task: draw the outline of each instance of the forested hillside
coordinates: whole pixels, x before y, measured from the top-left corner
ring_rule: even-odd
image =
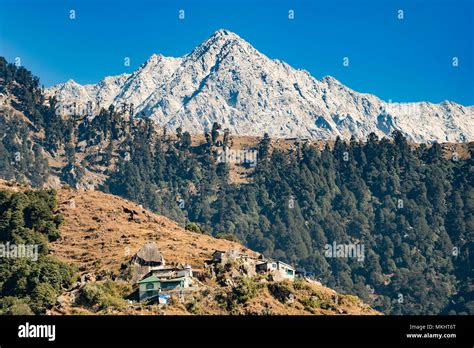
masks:
[[[112,107],[95,115],[77,115],[64,120],[55,114],[54,99],[46,107],[36,80],[26,73],[25,81],[18,78],[8,82],[7,71],[14,71],[13,76],[20,74],[16,67],[4,64],[1,87],[16,98],[25,98],[20,104],[31,105],[22,111],[28,120],[2,113],[7,129],[0,146],[5,155],[0,157],[0,175],[7,179],[24,176],[36,185],[46,183],[48,175],[56,175],[62,182],[75,186],[94,173],[98,188],[135,201],[194,230],[203,230],[215,236],[240,240],[248,247],[272,257],[284,260],[315,274],[325,284],[343,292],[355,294],[377,309],[389,314],[474,314],[474,301],[472,289],[472,262],[470,258],[474,231],[473,208],[474,202],[472,152],[463,157],[453,151],[446,153],[438,143],[431,146],[408,144],[401,133],[394,133],[391,139],[379,139],[372,133],[366,142],[338,141],[321,149],[303,141],[286,150],[273,146],[270,137],[263,136],[257,147],[258,159],[245,183],[236,184],[229,179],[230,164],[218,161],[219,153],[229,145],[231,135],[216,123],[203,142],[193,143],[191,135],[178,129],[171,135],[159,129],[148,119],[131,120],[127,109],[117,110]],[[335,243],[341,245],[356,244],[364,247],[363,261],[350,257],[328,257],[324,250]],[[15,150],[25,156],[33,156],[36,145],[42,155],[26,161],[23,167],[15,160]],[[43,165],[46,157],[62,162],[62,166]],[[25,140],[19,141],[20,129],[25,129]],[[18,118],[21,125],[19,129],[12,128]],[[19,145],[32,142],[24,149]]]
[[[55,213],[57,205],[55,191],[36,191],[14,192],[0,189],[0,242],[2,250],[0,261],[0,315],[5,314],[21,315],[32,314],[44,314],[46,310],[54,305],[59,294],[71,284],[75,273],[75,269],[48,255],[48,244],[59,237],[59,226],[62,221],[62,215]],[[33,246],[29,253],[20,254],[11,247],[13,244],[18,251],[22,247],[28,247]]]
[[[37,186],[46,183],[51,172],[47,158],[58,153],[59,149],[68,141],[69,130],[72,125],[67,121],[60,118],[55,112],[55,98],[45,101],[38,78],[34,77],[27,69],[7,63],[4,58],[0,56],[0,139],[0,176],[5,179],[14,179],[18,181],[28,181]]]
[[[103,188],[114,193],[130,198],[184,223],[193,222],[214,235],[230,234],[254,249],[272,257],[284,259],[314,273],[331,287],[355,293],[385,312],[395,314],[473,312],[468,292],[465,298],[455,295],[467,286],[470,275],[469,252],[474,224],[473,217],[472,160],[443,159],[439,145],[411,149],[400,134],[395,134],[393,142],[371,136],[364,145],[353,141],[348,144],[338,140],[332,149],[327,147],[321,151],[309,146],[302,146],[292,153],[275,150],[270,154],[267,137],[260,142],[257,168],[250,184],[239,185],[229,184],[227,163],[215,163],[211,144],[189,149],[183,141],[167,142],[165,147],[158,139],[155,144],[141,136],[131,143],[131,159],[120,163]],[[363,262],[353,258],[325,258],[325,244],[338,244],[357,243],[365,246],[365,258]]]

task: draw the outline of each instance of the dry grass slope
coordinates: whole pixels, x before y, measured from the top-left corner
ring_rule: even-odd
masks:
[[[217,249],[241,249],[251,252],[240,244],[202,234],[187,231],[168,218],[154,214],[134,203],[112,195],[94,191],[88,191],[61,189],[58,193],[59,208],[65,218],[65,222],[61,229],[62,237],[51,246],[53,253],[61,260],[76,264],[82,272],[86,272],[98,274],[104,271],[108,273],[117,273],[121,264],[127,261],[147,242],[156,242],[160,248],[167,264],[189,263],[194,268],[202,268],[204,260],[209,259],[213,251]],[[135,211],[133,218],[125,211]]]

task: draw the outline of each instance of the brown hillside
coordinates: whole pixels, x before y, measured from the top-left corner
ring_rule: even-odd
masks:
[[[62,260],[77,265],[81,272],[85,272],[98,274],[104,271],[111,274],[117,274],[122,263],[127,261],[147,242],[157,242],[167,263],[188,263],[195,268],[202,268],[204,260],[209,259],[214,250],[243,249],[250,253],[254,253],[237,243],[185,230],[170,219],[150,212],[136,204],[115,196],[95,191],[88,191],[61,189],[58,193],[59,208],[65,218],[65,222],[61,229],[62,237],[51,246],[52,253]],[[133,218],[125,211],[135,211]]]

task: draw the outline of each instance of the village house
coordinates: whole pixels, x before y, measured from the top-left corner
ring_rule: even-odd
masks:
[[[193,273],[190,264],[183,267],[167,267],[164,258],[158,249],[157,243],[147,243],[139,250],[132,260],[134,267],[135,278],[139,287],[139,301],[157,297],[164,291],[169,291],[182,289],[191,287],[193,283]]]
[[[192,286],[192,279],[187,275],[190,273],[182,273],[180,277],[175,273],[168,277],[169,274],[163,273],[164,274],[152,275],[143,279],[138,282],[139,288],[139,301],[142,301],[156,297],[163,292],[188,288]]]
[[[243,265],[247,270],[247,274],[251,275],[255,273],[271,273],[275,280],[281,280],[288,279],[293,280],[295,277],[295,268],[283,262],[266,259],[263,255],[259,255],[257,258],[248,255],[248,254],[233,249],[227,251],[217,250],[216,249],[212,255],[212,259],[206,263],[219,263],[223,264],[230,261],[241,260]]]
[[[279,261],[270,260],[266,260],[256,265],[256,271],[260,273],[269,273],[276,276],[276,280],[284,279],[288,279],[293,280],[295,276],[295,269],[291,266],[283,262]]]
[[[305,278],[314,278],[315,274],[314,272],[307,271],[303,269],[296,269],[295,274],[296,277]]]
[[[149,272],[150,273],[145,276],[149,276],[153,275],[158,277],[159,278],[171,278],[182,277],[191,278],[193,277],[193,273],[192,268],[190,265],[184,265],[184,267],[173,267],[156,269]]]
[[[142,280],[138,281],[139,289],[139,301],[143,301],[157,296],[162,292],[166,292],[193,287],[193,275],[191,266],[187,265],[182,268],[163,268],[150,271]]]
[[[248,256],[245,254],[243,254],[239,252],[239,250],[232,249],[227,251],[217,250],[212,254],[212,258],[209,263],[225,263],[229,261],[233,261]]]

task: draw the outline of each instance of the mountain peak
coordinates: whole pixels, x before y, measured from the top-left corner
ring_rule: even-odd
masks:
[[[236,34],[226,29],[218,29],[210,36],[213,37],[219,37],[231,39],[242,39]]]
[[[206,56],[206,60],[210,61],[214,60],[217,56],[231,56],[235,59],[243,54],[246,55],[251,55],[258,54],[258,51],[249,43],[236,34],[226,29],[219,29],[198,46],[187,56],[193,61],[199,60]],[[245,60],[252,59],[247,57]]]
[[[153,118],[161,125],[170,129],[178,127],[191,132],[202,132],[217,121],[234,133],[245,135],[260,135],[265,132],[274,137],[291,137],[297,136],[323,139],[329,139],[338,136],[349,138],[353,135],[359,139],[364,139],[373,132],[380,136],[388,136],[395,130],[402,130],[412,141],[427,142],[435,140],[456,142],[474,139],[474,114],[472,108],[464,108],[458,105],[419,103],[396,109],[391,120],[384,120],[380,112],[386,103],[375,96],[354,91],[333,77],[327,75],[318,81],[308,73],[294,68],[281,61],[267,57],[238,35],[226,29],[218,29],[190,53],[182,57],[174,58],[155,54],[127,79],[82,88],[72,85],[62,89],[52,88],[50,93],[58,92],[62,101],[86,103],[90,100],[105,107],[110,101],[119,106],[122,102],[133,103],[135,113],[141,112],[144,116]]]
[[[64,84],[69,85],[78,85],[78,83],[72,79],[70,79]]]
[[[226,29],[219,29],[213,33],[210,37],[199,46],[197,47],[205,48],[206,50],[212,47],[222,47],[232,42],[237,43],[240,45],[246,45],[251,46],[246,41],[236,34]]]
[[[158,73],[164,73],[164,70],[173,69],[180,60],[180,58],[167,57],[161,54],[152,54],[141,66],[137,72],[149,71],[152,70]]]

